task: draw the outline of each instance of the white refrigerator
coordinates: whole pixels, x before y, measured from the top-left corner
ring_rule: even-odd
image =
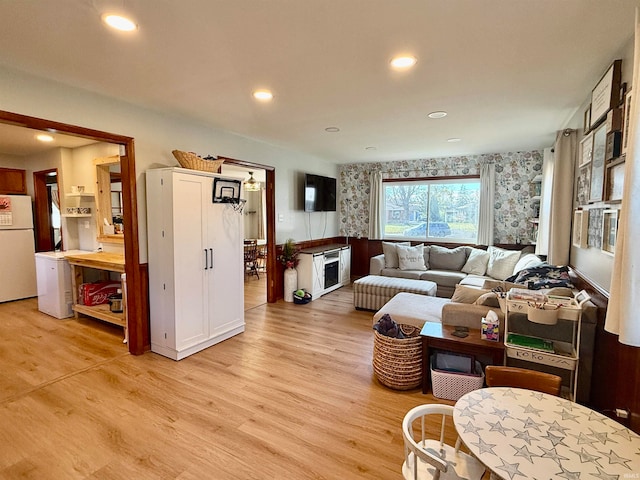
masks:
[[[37,295],[33,221],[31,197],[19,195],[0,195],[0,302],[4,302],[32,297]]]

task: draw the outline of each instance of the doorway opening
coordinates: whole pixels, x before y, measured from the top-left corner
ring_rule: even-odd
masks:
[[[123,228],[127,233],[123,240],[128,294],[127,299],[128,323],[128,347],[130,353],[138,355],[150,349],[148,302],[148,275],[146,265],[140,265],[139,239],[138,228],[134,138],[86,128],[0,110],[0,124],[7,124],[36,130],[53,131],[99,142],[114,144],[119,146],[119,153],[121,169],[122,193]]]
[[[60,199],[58,185],[58,174],[57,169],[50,169],[41,171],[34,172],[34,216],[35,232],[36,236],[35,241],[36,252],[43,252],[48,251],[61,250],[62,246],[62,237],[60,203]]]
[[[251,179],[251,171],[254,178],[261,183],[259,191],[247,192],[245,187],[244,195],[251,194],[253,202],[245,204],[243,215],[249,228],[245,227],[245,233],[255,237],[265,237],[250,239],[263,246],[261,247],[262,255],[257,263],[262,266],[258,276],[246,276],[245,289],[245,310],[266,303],[275,303],[277,299],[275,283],[276,264],[275,225],[275,167],[235,159],[219,157],[219,159],[224,159],[222,166],[222,173],[241,178],[245,181]],[[262,225],[258,218],[263,218]],[[258,195],[261,201],[257,202]],[[266,299],[264,291],[266,287]]]

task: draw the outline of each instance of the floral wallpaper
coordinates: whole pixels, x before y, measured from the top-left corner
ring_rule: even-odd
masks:
[[[339,211],[340,235],[347,235],[351,237],[367,237],[369,228],[369,175],[371,171],[382,171],[383,179],[394,178],[407,178],[435,176],[470,175],[479,175],[479,165],[490,160],[495,163],[495,214],[494,243],[530,243],[532,234],[532,224],[529,219],[537,216],[537,204],[530,201],[534,191],[531,181],[542,172],[543,151],[537,151],[517,152],[425,159],[367,163],[344,164],[339,167]]]

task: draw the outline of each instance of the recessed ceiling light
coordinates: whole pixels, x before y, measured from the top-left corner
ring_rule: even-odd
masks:
[[[365,147],[365,150],[372,151],[378,150],[377,149],[377,147],[373,146],[369,146]]]
[[[447,116],[447,112],[443,111],[435,111],[428,114],[428,117],[434,119],[438,119]]]
[[[264,90],[257,90],[253,92],[253,95],[255,99],[263,101],[268,101],[272,99],[273,99],[273,95],[271,91],[262,89]]]
[[[104,14],[102,17],[103,22],[112,28],[122,31],[128,32],[133,31],[138,29],[138,25],[132,20],[126,17],[120,15],[112,14]]]
[[[337,127],[327,127],[326,126],[325,131],[332,133],[338,132],[341,130]]]
[[[417,62],[417,58],[413,56],[404,55],[398,56],[393,58],[390,62],[391,67],[398,69],[405,69],[413,67]]]
[[[447,139],[447,142],[454,143],[459,142],[463,139],[459,138],[453,137],[455,138],[451,138]]]
[[[39,134],[35,136],[37,140],[43,142],[51,142],[55,139],[50,135],[44,134]]]

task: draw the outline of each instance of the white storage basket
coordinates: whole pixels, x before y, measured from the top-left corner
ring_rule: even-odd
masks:
[[[438,398],[456,401],[465,394],[474,390],[482,388],[484,383],[484,375],[480,363],[476,360],[475,365],[476,375],[460,373],[454,373],[436,370],[434,368],[434,356],[431,359],[431,369],[432,391],[433,395]]]

